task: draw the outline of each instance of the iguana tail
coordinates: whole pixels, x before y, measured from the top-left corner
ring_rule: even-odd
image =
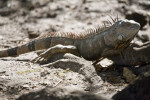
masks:
[[[49,38],[40,39],[38,40],[34,40],[26,44],[12,48],[0,51],[0,58],[3,57],[14,56],[18,56],[18,55],[30,52],[37,50],[40,50],[45,49],[50,47],[51,40],[50,36]]]

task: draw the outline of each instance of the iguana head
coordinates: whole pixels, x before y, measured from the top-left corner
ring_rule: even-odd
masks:
[[[109,30],[109,33],[107,35],[106,34],[104,38],[106,45],[108,45],[116,47],[120,45],[121,44],[126,44],[126,43],[131,41],[138,32],[140,28],[140,24],[132,20],[120,20],[118,21],[111,26]]]
[[[121,52],[127,47],[128,47],[130,43],[135,36],[138,32],[140,28],[140,24],[132,20],[120,20],[116,22],[111,26],[109,28],[107,31],[109,31],[105,34],[104,38],[105,44],[109,47],[105,49],[102,55],[104,56],[117,54]]]

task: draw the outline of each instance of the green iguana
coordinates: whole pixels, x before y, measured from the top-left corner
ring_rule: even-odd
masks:
[[[16,56],[22,54],[38,50],[47,49],[47,50],[39,55],[36,59],[36,60],[47,59],[54,54],[59,53],[71,53],[78,54],[84,58],[88,60],[97,60],[101,58],[102,57],[106,57],[118,54],[124,50],[129,45],[131,41],[138,32],[140,28],[140,24],[132,20],[122,20],[114,19],[112,25],[104,24],[104,27],[98,26],[85,31],[79,33],[63,32],[53,32],[44,36],[42,36],[26,44],[12,48],[0,51],[0,57]]]

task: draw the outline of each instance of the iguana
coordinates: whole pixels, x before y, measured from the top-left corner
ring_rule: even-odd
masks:
[[[131,41],[138,32],[140,28],[140,24],[132,20],[115,20],[117,19],[113,20],[112,25],[108,24],[106,25],[104,22],[104,27],[98,26],[79,33],[63,32],[53,32],[44,36],[42,36],[26,44],[12,48],[0,51],[0,57],[16,56],[22,54],[38,50],[47,49],[47,50],[39,55],[36,59],[36,60],[47,59],[52,55],[58,53],[73,53],[78,54],[84,58],[88,60],[96,60],[101,58],[102,57],[112,56],[113,55],[118,54],[124,50],[130,43]]]

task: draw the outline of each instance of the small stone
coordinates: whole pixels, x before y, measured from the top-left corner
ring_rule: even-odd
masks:
[[[106,58],[100,61],[100,65],[103,67],[107,67],[112,65],[113,63],[114,62]]]
[[[105,71],[110,68],[113,64],[113,61],[106,58],[100,61],[100,62],[95,65],[95,69],[98,71]]]

